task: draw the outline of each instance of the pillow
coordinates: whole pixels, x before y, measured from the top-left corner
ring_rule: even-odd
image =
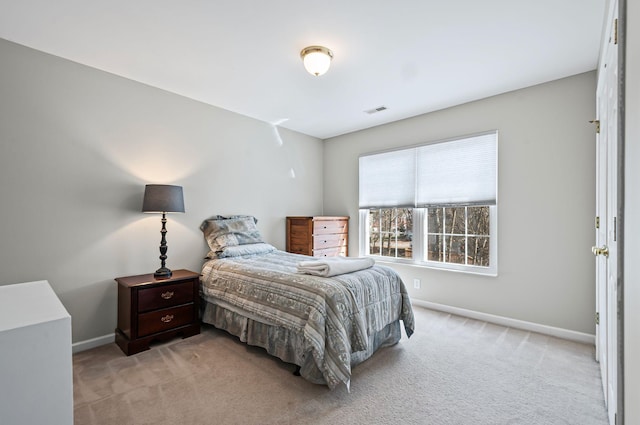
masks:
[[[248,216],[237,216],[229,218],[217,218],[221,216],[217,216],[206,220],[202,223],[200,227],[211,250],[208,257],[210,257],[222,251],[225,247],[259,243],[264,242],[256,226],[257,221],[254,217]]]
[[[252,216],[242,215],[234,215],[226,217],[221,215],[215,215],[204,221],[201,226],[202,231],[203,227],[208,220],[223,220],[227,219],[244,218],[250,218],[254,220],[255,224],[257,224],[258,220],[258,219]]]
[[[267,243],[252,243],[254,244],[249,244],[233,246],[228,246],[224,248],[221,252],[216,253],[217,258],[227,258],[240,256],[245,255],[252,255],[263,254],[275,251],[276,249],[275,247]]]

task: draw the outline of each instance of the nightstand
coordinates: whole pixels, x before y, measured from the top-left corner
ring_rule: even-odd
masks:
[[[200,274],[185,269],[173,271],[172,278],[164,279],[156,279],[153,274],[149,274],[116,278],[118,286],[118,327],[116,331],[116,342],[125,354],[130,355],[149,349],[149,342],[156,340],[164,340],[180,335],[184,338],[195,335],[200,333],[200,327],[198,307],[199,301],[199,280]]]

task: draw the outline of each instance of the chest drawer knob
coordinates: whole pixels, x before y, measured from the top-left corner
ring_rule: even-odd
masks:
[[[166,315],[162,317],[161,316],[161,321],[165,323],[169,323],[170,322],[174,319],[174,315]]]
[[[174,295],[174,292],[172,291],[169,291],[161,293],[161,297],[166,300],[167,300],[171,299]]]

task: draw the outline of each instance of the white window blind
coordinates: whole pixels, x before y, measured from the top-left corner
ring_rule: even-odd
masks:
[[[496,150],[496,132],[457,140],[426,145],[417,148],[417,181],[416,206],[420,207],[452,205],[495,205],[497,180],[496,163],[497,159]]]
[[[415,203],[416,158],[414,149],[406,149],[359,157],[359,203],[361,209],[392,207],[413,207]]]
[[[495,205],[497,196],[497,131],[480,135],[399,150],[363,156],[359,158],[359,205],[361,209],[393,207],[426,207],[434,205]]]

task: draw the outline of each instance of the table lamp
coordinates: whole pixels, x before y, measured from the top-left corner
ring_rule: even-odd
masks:
[[[181,186],[167,185],[159,185],[151,184],[145,186],[144,199],[143,201],[142,212],[149,213],[162,213],[162,221],[160,252],[161,267],[154,273],[154,277],[160,279],[170,278],[172,274],[171,270],[164,265],[167,259],[166,226],[166,213],[173,212],[185,212],[183,196],[183,190]]]

